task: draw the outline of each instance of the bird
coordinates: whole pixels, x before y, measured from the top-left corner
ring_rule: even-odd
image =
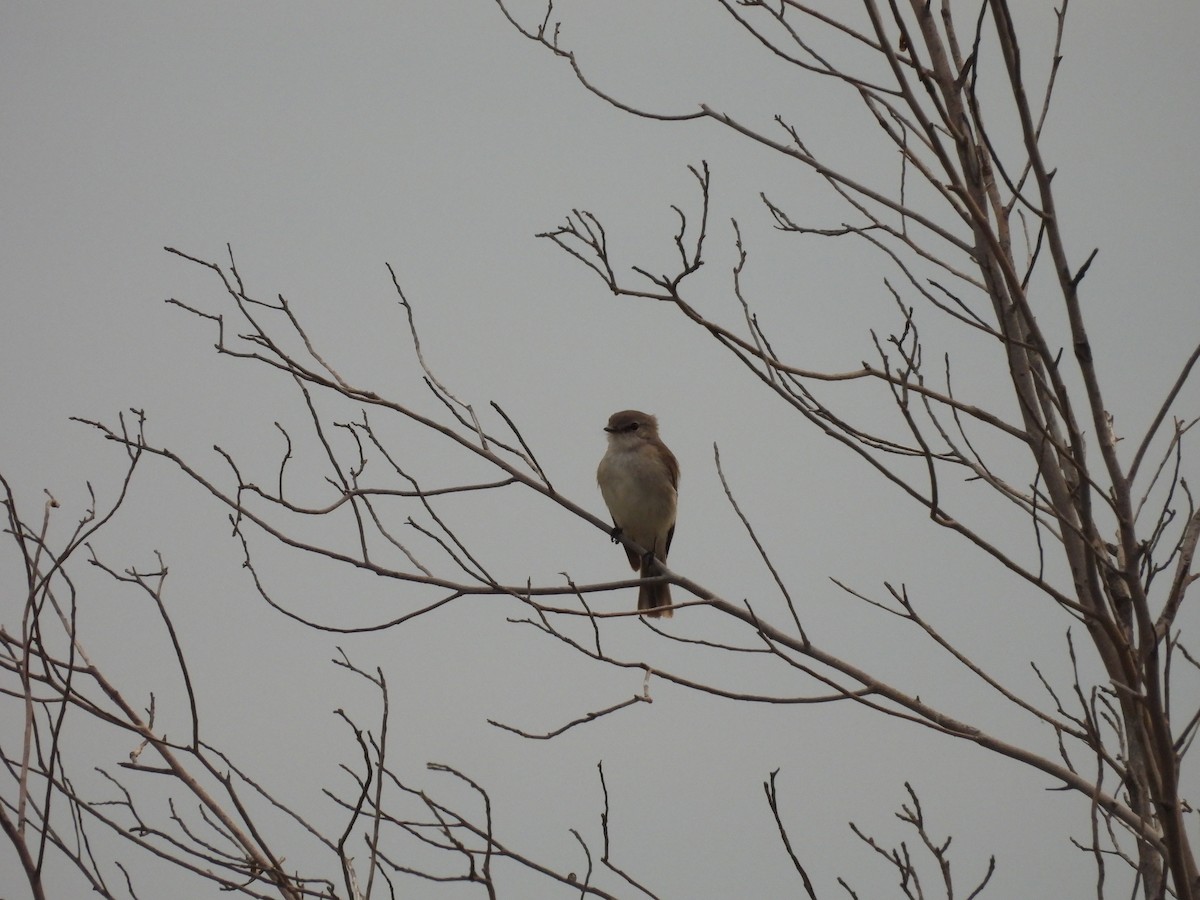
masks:
[[[597,468],[597,483],[614,524],[612,535],[615,543],[622,534],[646,550],[644,556],[626,547],[629,563],[644,579],[661,573],[655,558],[665,563],[675,530],[680,469],[675,456],[659,438],[657,420],[654,415],[631,409],[613,413],[604,429],[607,434],[607,449]],[[652,617],[670,617],[672,613],[669,584],[664,581],[639,585],[638,610]]]

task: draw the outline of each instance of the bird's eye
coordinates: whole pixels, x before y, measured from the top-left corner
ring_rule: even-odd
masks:
[[[635,431],[639,429],[640,425],[640,423],[634,422],[629,426],[631,431]]]

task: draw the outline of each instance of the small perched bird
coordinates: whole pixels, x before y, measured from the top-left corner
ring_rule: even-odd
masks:
[[[649,552],[643,557],[626,549],[630,564],[644,578],[660,574],[654,557],[665,563],[675,529],[679,467],[676,458],[659,438],[656,416],[634,410],[625,410],[612,414],[605,429],[608,435],[608,448],[597,469],[597,482],[614,523],[614,541],[620,532]],[[669,584],[662,582],[639,586],[638,609],[653,617],[672,616]]]

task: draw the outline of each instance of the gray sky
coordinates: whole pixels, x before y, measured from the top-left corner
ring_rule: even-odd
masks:
[[[716,441],[732,485],[824,643],[960,715],[1051,752],[1049,743],[916,639],[835,589],[830,575],[876,595],[883,581],[904,582],[925,611],[1020,690],[1037,693],[1028,661],[1054,666],[1068,622],[972,550],[949,539],[861,465],[763,394],[750,374],[669,309],[611,297],[583,267],[535,236],[578,206],[600,215],[622,264],[665,270],[674,263],[672,203],[692,210],[698,198],[686,166],[708,160],[714,183],[710,265],[697,286],[696,304],[733,326],[741,315],[729,290],[734,216],[752,256],[744,285],[781,355],[811,368],[852,369],[872,353],[868,328],[891,329],[897,313],[881,281],[895,272],[860,246],[777,234],[757,197],[764,190],[808,223],[838,225],[848,213],[816,178],[711,123],[664,124],[631,118],[586,94],[564,63],[517,35],[491,3],[409,1],[403,4],[8,4],[0,27],[3,299],[0,465],[33,511],[46,487],[62,502],[58,533],[68,532],[86,504],[86,480],[106,499],[116,491],[121,455],[68,416],[110,419],[128,406],[147,410],[150,436],[220,474],[217,443],[271,475],[281,445],[273,420],[300,428],[304,411],[287,382],[212,353],[213,329],[161,301],[170,296],[213,311],[223,302],[215,279],[161,250],[165,244],[219,262],[230,243],[251,295],[288,298],[329,361],[351,382],[432,412],[384,263],[392,263],[415,310],[427,360],[447,386],[482,410],[495,399],[517,420],[560,491],[601,514],[594,476],[608,413],[631,405],[655,412],[684,472],[672,567],[719,592],[783,609],[723,495],[711,459]],[[286,622],[254,595],[221,508],[165,465],[149,464],[97,552],[114,567],[151,566],[159,549],[172,569],[168,595],[191,665],[210,739],[304,809],[326,813],[319,790],[356,751],[331,710],[342,706],[370,722],[374,697],[328,661],[339,644],[363,667],[383,666],[393,689],[394,762],[413,782],[455,797],[452,784],[422,769],[429,759],[457,765],[491,791],[502,837],[558,866],[582,865],[568,827],[599,840],[598,760],[606,764],[618,861],[666,897],[781,896],[799,889],[762,799],[761,782],[777,767],[793,839],[823,892],[843,873],[868,896],[881,896],[892,876],[848,831],[850,819],[887,841],[909,839],[892,816],[911,780],[937,832],[951,834],[964,885],[997,854],[994,896],[1086,896],[1091,862],[1066,842],[1088,827],[1084,802],[1011,763],[846,706],[745,707],[652,682],[654,701],[542,744],[496,731],[488,717],[542,731],[641,691],[640,673],[596,666],[505,618],[522,615],[516,604],[472,599],[393,633],[336,639]],[[1185,0],[1143,6],[1109,3],[1072,7],[1058,100],[1045,137],[1073,259],[1102,248],[1084,286],[1086,309],[1118,430],[1142,430],[1200,333],[1193,272],[1200,197],[1194,109],[1200,8]],[[560,3],[564,41],[603,90],[661,113],[690,112],[702,101],[760,122],[780,111],[812,137],[813,148],[886,189],[897,177],[894,156],[880,152],[853,101],[762,58],[714,3]],[[448,503],[447,513],[509,581],[619,578],[625,562],[604,535],[547,504],[513,495],[480,504]],[[158,684],[164,717],[182,716],[165,644],[143,599],[85,573],[84,641],[135,697]],[[258,543],[277,598],[326,622],[378,621],[417,605],[424,593],[290,557]],[[757,667],[658,643],[626,619],[613,649],[692,676],[789,694],[813,688],[767,681]],[[406,433],[397,446],[430,483],[445,481],[466,462],[428,438]],[[1030,67],[1043,66],[1053,19],[1049,4],[1022,3]],[[986,399],[998,375],[967,352],[959,377]],[[110,738],[79,764],[114,766],[131,748]],[[0,895],[23,897],[8,858],[0,854]],[[564,896],[514,875],[509,896]],[[1018,522],[989,521],[1014,546],[1029,537]],[[148,868],[143,896],[159,896],[171,877]],[[633,591],[605,596],[606,610],[633,602]],[[722,624],[696,618],[696,628],[719,639]],[[12,623],[17,595],[9,590],[0,617]],[[5,734],[20,721],[5,707]]]

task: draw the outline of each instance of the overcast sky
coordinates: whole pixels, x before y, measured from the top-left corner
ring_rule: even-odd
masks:
[[[812,369],[851,370],[872,353],[869,328],[892,329],[897,313],[882,281],[896,272],[860,246],[777,234],[758,197],[765,190],[807,224],[838,225],[850,214],[815,177],[710,122],[666,124],[630,117],[587,94],[562,61],[518,35],[489,1],[409,0],[405,3],[8,3],[0,20],[0,270],[5,273],[0,338],[0,466],[33,513],[47,488],[63,503],[57,534],[68,532],[86,506],[89,479],[102,499],[115,495],[123,457],[70,415],[110,420],[130,406],[147,411],[150,436],[218,474],[217,443],[270,476],[282,443],[273,421],[303,425],[303,408],[290,382],[213,353],[214,330],[163,299],[227,313],[216,278],[161,248],[224,262],[228,243],[251,295],[288,298],[326,359],[354,384],[430,412],[438,409],[422,385],[385,263],[391,263],[414,308],[427,360],[450,390],[483,411],[495,399],[516,419],[559,491],[601,515],[594,477],[609,413],[632,406],[654,412],[684,471],[673,568],[731,598],[778,597],[725,499],[712,462],[714,442],[741,503],[830,648],[1012,738],[1032,740],[1029,723],[975,696],[955,668],[837,589],[830,576],[877,595],[883,581],[902,582],[955,639],[1033,694],[1029,660],[1054,666],[1068,622],[968,548],[957,546],[857,461],[783,410],[744,368],[666,306],[613,298],[584,267],[536,236],[581,207],[602,217],[621,263],[665,272],[674,263],[672,204],[694,211],[698,193],[686,167],[707,160],[714,176],[710,263],[694,297],[705,311],[736,327],[741,314],[729,289],[734,217],[751,254],[744,287],[782,356]],[[374,696],[328,661],[339,645],[368,670],[381,665],[393,687],[394,764],[415,784],[462,797],[422,766],[432,759],[458,766],[491,791],[502,837],[560,867],[582,866],[570,827],[596,840],[601,802],[595,764],[606,765],[619,862],[665,897],[785,896],[799,889],[762,797],[761,783],[776,767],[796,848],[830,897],[837,873],[877,897],[892,876],[848,831],[849,820],[891,842],[906,837],[892,815],[911,780],[939,833],[952,833],[964,884],[997,855],[994,897],[1088,896],[1091,860],[1066,841],[1088,828],[1085,804],[1014,764],[846,706],[747,707],[652,683],[654,701],[540,744],[492,729],[488,717],[543,731],[642,691],[641,673],[597,666],[505,618],[523,614],[514,602],[470,599],[398,631],[348,639],[310,632],[273,612],[254,594],[220,506],[166,465],[149,464],[97,552],[114,567],[152,566],[157,549],[172,567],[168,593],[212,741],[314,816],[355,746],[331,710],[345,707],[370,725]],[[1057,101],[1045,137],[1072,259],[1101,248],[1084,287],[1085,309],[1119,432],[1142,429],[1200,334],[1195,278],[1200,7],[1190,0],[1072,5]],[[715,3],[557,3],[563,41],[604,91],[662,114],[692,112],[701,101],[760,123],[781,112],[811,138],[811,148],[886,189],[898,174],[894,156],[876,146],[853,99],[764,58]],[[515,495],[482,507],[449,503],[449,515],[510,582],[623,578],[624,557],[603,534],[552,506]],[[181,716],[166,647],[143,599],[85,574],[84,642],[141,703],[157,684],[165,716]],[[275,596],[327,623],[362,623],[401,614],[428,594],[283,555],[260,544]],[[758,669],[657,642],[630,619],[613,647],[693,676],[797,695],[813,685],[762,682]],[[431,484],[450,480],[465,461],[419,433],[403,435],[398,450]],[[1028,66],[1043,73],[1054,21],[1050,3],[1021,2]],[[4,551],[4,624],[18,616],[16,559]],[[966,357],[960,376],[986,400],[995,371]],[[132,748],[108,738],[79,766],[114,766]],[[0,895],[24,897],[7,849],[0,857]],[[566,896],[514,875],[507,896]],[[173,877],[147,868],[142,897],[161,896]],[[993,520],[1004,540],[1028,540],[1019,523]],[[630,591],[604,596],[606,610],[635,602]],[[5,708],[5,746],[21,720]],[[532,24],[537,4],[513,5]]]

